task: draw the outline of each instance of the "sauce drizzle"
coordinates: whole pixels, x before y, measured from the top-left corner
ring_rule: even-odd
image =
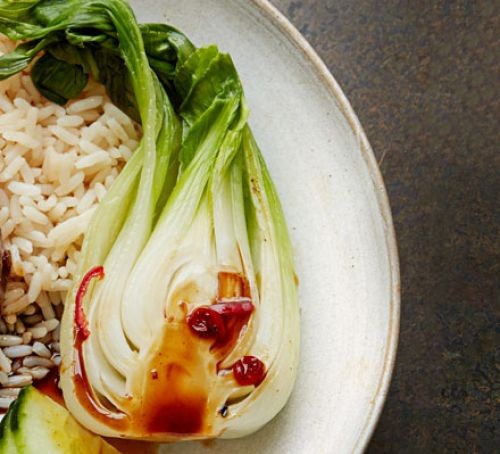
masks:
[[[58,368],[53,368],[47,376],[37,382],[33,385],[40,391],[51,398],[58,403],[63,406],[65,405],[61,389],[59,387],[59,372]]]
[[[83,299],[88,289],[91,280],[95,278],[102,279],[104,276],[104,268],[101,266],[96,266],[88,271],[85,275],[78,289],[75,300],[75,313],[74,342],[75,356],[73,378],[76,393],[81,405],[85,407],[88,412],[108,425],[118,429],[122,429],[126,427],[126,415],[122,413],[114,413],[102,406],[96,397],[89,382],[85,367],[83,353],[83,344],[89,337],[88,323],[83,310]]]
[[[81,336],[84,340],[88,338],[90,334],[88,327],[88,323],[83,308],[83,299],[87,291],[91,281],[95,278],[102,279],[104,276],[104,268],[101,266],[97,266],[90,269],[83,278],[78,289],[75,300],[75,312],[74,316],[75,320],[75,327],[76,337]]]

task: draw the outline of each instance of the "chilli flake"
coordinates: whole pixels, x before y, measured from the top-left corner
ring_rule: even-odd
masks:
[[[81,282],[76,295],[75,302],[75,331],[82,336],[84,340],[87,339],[90,334],[88,327],[88,323],[83,308],[83,299],[88,289],[88,287],[92,279],[96,278],[100,280],[104,277],[104,268],[101,266],[97,266],[90,269],[85,275]]]

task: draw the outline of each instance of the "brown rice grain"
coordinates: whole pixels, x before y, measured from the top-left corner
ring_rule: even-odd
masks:
[[[16,397],[0,397],[0,409],[1,409],[5,410],[9,408],[12,403],[14,402],[15,398]],[[9,382],[8,381],[7,379],[4,383],[0,383],[0,384],[5,385]]]
[[[54,355],[52,359],[52,360],[57,367],[59,367],[61,363],[61,356],[59,355]]]
[[[29,370],[28,373],[32,376],[34,380],[40,380],[46,377],[50,371],[50,369],[44,367],[36,366]]]
[[[10,373],[12,369],[12,361],[6,355],[2,349],[0,349],[0,370],[6,373]]]
[[[12,335],[0,335],[0,347],[7,347],[14,346],[22,344],[22,338],[18,336]]]
[[[19,346],[6,347],[3,349],[3,353],[9,358],[13,359],[16,358],[20,358],[31,354],[32,352],[32,348],[31,346],[21,345],[17,345]]]
[[[41,357],[47,358],[51,358],[51,353],[49,349],[48,349],[46,345],[38,341],[35,341],[32,347],[35,354]]]
[[[26,356],[23,360],[23,366],[30,368],[38,366],[50,368],[54,367],[54,364],[52,360],[43,357],[37,356]]]
[[[33,378],[31,375],[25,374],[19,374],[17,375],[9,376],[6,386],[11,387],[24,387],[29,385],[32,384]]]
[[[11,254],[13,279],[8,284],[5,298],[0,308],[0,398],[13,399],[22,385],[47,376],[50,357],[56,365],[60,363],[59,348],[60,324],[66,296],[77,268],[84,233],[97,205],[102,199],[137,145],[140,129],[131,119],[109,102],[103,86],[91,81],[86,88],[81,99],[71,101],[65,106],[56,105],[43,98],[34,86],[28,71],[0,82],[0,232],[3,245]],[[0,53],[14,49],[14,44],[0,35]],[[4,389],[14,390],[14,395],[1,394]],[[23,363],[25,357],[42,358],[41,364],[30,358]],[[4,388],[12,378],[14,387]]]
[[[17,397],[20,391],[18,388],[0,388],[0,397]]]
[[[46,336],[48,332],[47,328],[42,326],[37,326],[39,327],[33,327],[28,329],[27,331],[31,333],[33,339],[42,339]]]
[[[22,336],[23,342],[23,344],[28,345],[32,341],[33,337],[31,332],[27,331],[25,332],[24,332]]]

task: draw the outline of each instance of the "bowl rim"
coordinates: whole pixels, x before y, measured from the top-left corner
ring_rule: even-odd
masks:
[[[400,325],[400,295],[401,291],[399,261],[396,237],[387,191],[377,162],[372,148],[357,116],[342,89],[324,62],[304,37],[286,17],[268,0],[250,0],[262,12],[281,33],[303,56],[310,63],[328,92],[335,98],[352,131],[359,141],[361,153],[373,183],[379,209],[384,222],[385,232],[385,241],[388,254],[391,285],[391,297],[389,303],[389,311],[388,332],[385,344],[384,363],[375,392],[371,400],[371,407],[358,439],[351,452],[363,452],[368,444],[379,420],[388,393],[396,357]]]

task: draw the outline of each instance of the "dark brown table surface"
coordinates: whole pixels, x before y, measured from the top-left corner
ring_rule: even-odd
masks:
[[[402,287],[401,329],[398,356],[389,397],[367,452],[393,453],[492,453],[498,448],[494,409],[500,402],[497,355],[499,310],[500,214],[499,84],[500,78],[500,4],[492,0],[421,1],[371,0],[271,0],[306,37],[326,63],[350,100],[369,138],[383,173],[392,208],[400,252]]]

